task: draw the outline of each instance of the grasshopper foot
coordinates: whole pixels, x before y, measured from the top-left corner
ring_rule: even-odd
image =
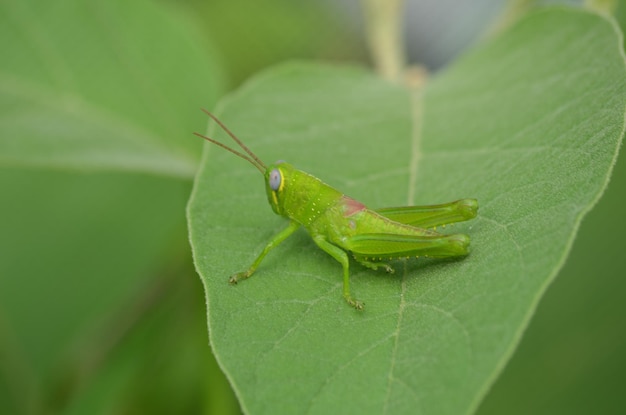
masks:
[[[364,303],[360,302],[362,301],[354,300],[353,298],[349,297],[345,297],[346,300],[349,305],[353,307],[357,310],[363,310],[364,308]]]
[[[247,279],[251,274],[250,272],[246,271],[247,272],[243,272],[237,273],[231,276],[228,281],[231,285],[236,285],[240,280]]]

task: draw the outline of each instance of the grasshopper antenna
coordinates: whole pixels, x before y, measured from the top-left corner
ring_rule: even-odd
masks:
[[[261,173],[265,173],[266,167],[264,163],[239,139],[214,115],[204,108],[202,111],[215,121],[247,154],[247,155],[240,152],[214,139],[195,132],[193,134],[219,146],[236,155],[241,158],[245,159],[258,169]]]

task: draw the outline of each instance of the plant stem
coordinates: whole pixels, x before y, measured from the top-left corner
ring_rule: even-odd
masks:
[[[385,79],[398,82],[402,80],[404,70],[406,61],[401,33],[402,29],[402,13],[404,0],[362,0],[366,22],[366,31],[371,55],[378,73]]]
[[[617,8],[618,2],[615,0],[584,0],[584,6],[599,13],[603,13],[609,15],[613,15]]]
[[[505,30],[510,27],[518,20],[536,6],[537,0],[509,0],[506,4],[499,16],[489,27],[484,35],[488,37],[492,37],[503,32]]]

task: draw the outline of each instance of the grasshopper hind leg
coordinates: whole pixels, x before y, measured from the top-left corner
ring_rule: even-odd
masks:
[[[359,262],[365,258],[366,266],[371,265],[370,258],[380,258],[424,257],[443,258],[454,257],[467,255],[470,241],[468,236],[464,234],[457,234],[445,235],[434,233],[430,233],[426,235],[415,234],[411,235],[393,234],[384,234],[362,234],[351,237],[347,242],[347,249],[353,252]]]

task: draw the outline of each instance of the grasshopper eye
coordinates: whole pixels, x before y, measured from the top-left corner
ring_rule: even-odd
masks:
[[[279,169],[274,169],[270,172],[269,179],[269,183],[270,187],[273,191],[277,191],[280,188],[282,180],[282,177],[280,172]]]

